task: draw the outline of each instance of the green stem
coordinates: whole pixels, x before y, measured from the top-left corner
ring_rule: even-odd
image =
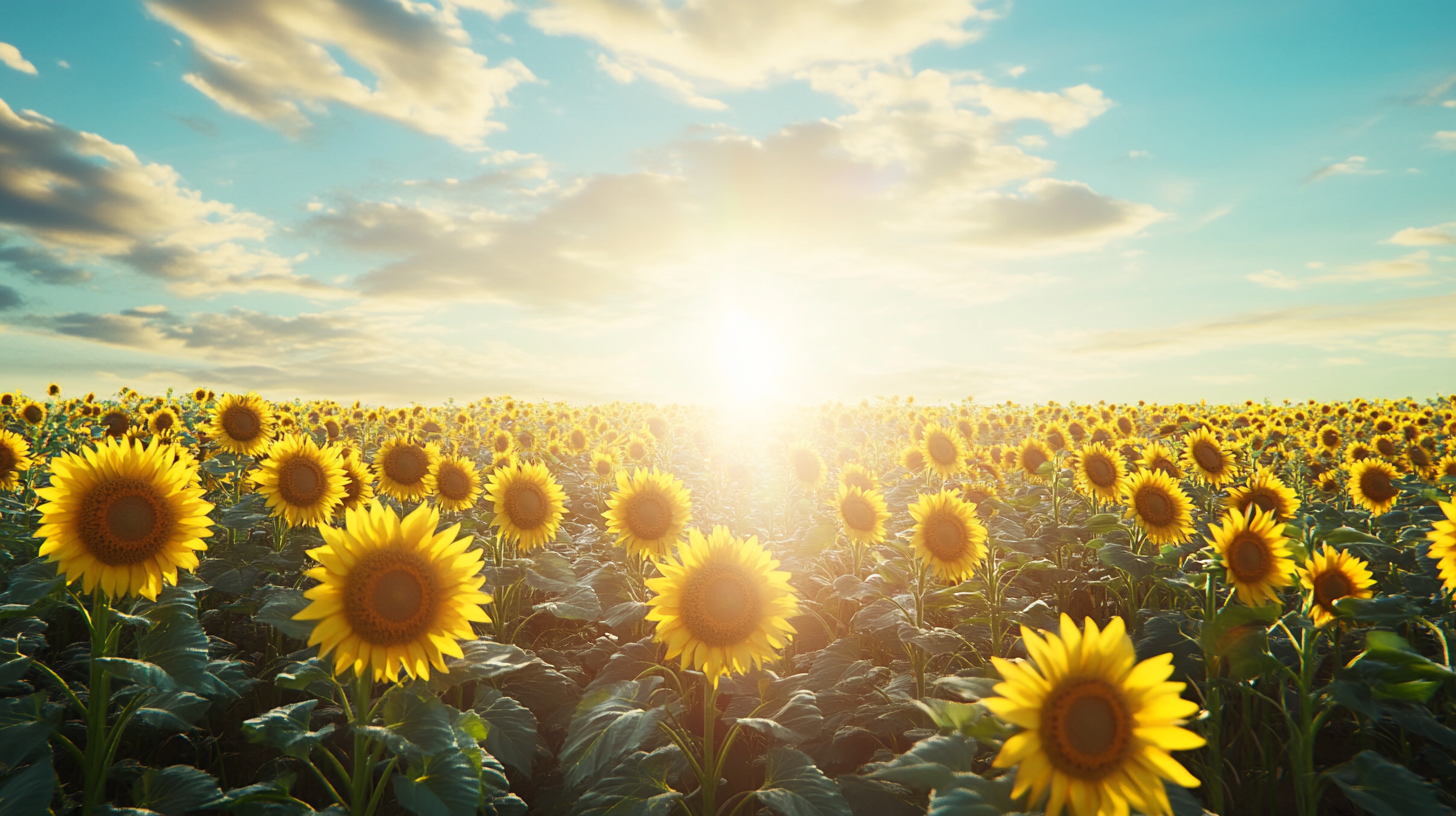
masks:
[[[89,816],[104,796],[107,768],[105,762],[107,743],[107,716],[110,698],[110,675],[105,671],[101,660],[107,656],[107,646],[111,636],[110,599],[98,585],[93,594],[93,611],[90,616],[92,643],[90,670],[89,702],[86,710],[87,730],[84,772],[85,776],[82,811],[82,816]]]
[[[702,812],[704,816],[710,816],[716,812],[715,808],[719,766],[714,738],[714,729],[716,709],[717,687],[716,679],[705,676],[704,706],[703,751],[702,768],[706,771],[701,779],[702,785]]]
[[[1219,658],[1212,650],[1206,650],[1204,655],[1207,684],[1208,685],[1206,702],[1209,714],[1207,721],[1208,734],[1207,738],[1210,754],[1210,765],[1207,778],[1211,810],[1218,815],[1224,812],[1224,794],[1222,776],[1223,765],[1222,748],[1222,708],[1221,689],[1219,685]],[[1217,613],[1217,595],[1212,575],[1207,575],[1205,595],[1204,626],[1210,626]]]
[[[69,700],[77,709],[84,719],[89,720],[88,709],[64,680],[49,667],[38,660],[32,661],[32,667],[39,669],[61,688]]]
[[[369,796],[371,779],[370,756],[371,740],[362,730],[369,722],[369,705],[372,688],[372,679],[369,667],[366,666],[363,671],[357,671],[353,709],[354,743],[354,768],[351,780],[351,792],[350,803],[352,816],[368,816],[367,800]]]
[[[386,788],[386,783],[390,780],[393,769],[398,761],[398,756],[391,758],[390,762],[385,766],[379,782],[375,788],[369,801],[365,816],[372,816],[377,810]]]

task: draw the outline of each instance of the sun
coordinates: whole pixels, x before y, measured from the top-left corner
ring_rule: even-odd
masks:
[[[721,317],[714,344],[720,393],[731,402],[742,403],[766,400],[780,395],[784,370],[785,349],[781,335],[766,323],[734,309]]]

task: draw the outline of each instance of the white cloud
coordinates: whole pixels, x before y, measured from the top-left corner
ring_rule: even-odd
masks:
[[[1114,238],[1134,235],[1168,216],[1150,205],[1105,197],[1083,183],[1050,179],[1036,179],[1026,184],[1015,195],[992,194],[965,214],[972,225],[964,236],[969,243],[1028,251],[1089,249]]]
[[[191,39],[198,69],[183,78],[223,108],[295,135],[311,127],[310,113],[322,112],[327,103],[339,103],[384,117],[468,149],[481,149],[484,137],[503,126],[490,117],[517,84],[535,79],[527,68],[514,58],[488,68],[486,57],[474,50],[454,10],[459,5],[501,15],[510,9],[509,3],[480,1],[437,7],[426,3],[387,2],[355,3],[344,0],[255,0],[251,2],[198,3],[193,0],[146,0],[147,10]],[[352,75],[329,50],[336,49],[372,76],[361,79]]]
[[[16,112],[0,99],[0,201],[0,238],[21,237],[35,246],[9,248],[0,261],[38,281],[73,284],[91,277],[83,267],[105,261],[120,264],[162,281],[181,295],[203,295],[228,290],[267,289],[324,294],[327,288],[293,272],[289,260],[264,250],[244,246],[264,240],[274,226],[266,218],[208,198],[187,186],[171,166],[144,163],[131,150],[95,134],[72,131],[33,111]]]
[[[1026,72],[1026,67],[1022,65],[1018,65],[1005,70],[1005,73],[1012,78],[1018,78]]]
[[[666,89],[690,106],[706,110],[725,110],[727,106],[719,100],[703,96],[696,91],[692,83],[671,72],[636,57],[628,56],[619,61],[612,60],[604,55],[598,55],[597,62],[599,69],[618,82],[624,84],[631,83],[639,76]]]
[[[24,59],[19,49],[8,43],[0,42],[0,62],[14,70],[31,75],[37,75],[37,70],[33,64]]]
[[[1286,290],[1298,289],[1302,284],[1296,279],[1291,278],[1274,269],[1267,269],[1260,272],[1250,274],[1246,276],[1247,280],[1264,287]]]
[[[1385,172],[1381,170],[1371,170],[1366,167],[1367,158],[1362,156],[1351,156],[1344,160],[1326,165],[1310,173],[1303,182],[1308,185],[1333,176],[1344,175],[1375,175]]]
[[[1383,242],[1387,243],[1408,246],[1437,245],[1445,245],[1456,244],[1456,221],[1426,227],[1402,229]]]
[[[1355,264],[1341,266],[1337,272],[1321,276],[1318,280],[1322,282],[1363,282],[1401,280],[1427,277],[1431,275],[1431,268],[1428,262],[1430,258],[1429,252],[1421,250],[1396,259],[1376,260]]]
[[[687,3],[664,0],[551,0],[529,13],[531,24],[551,35],[577,35],[595,41],[649,81],[671,77],[706,81],[732,87],[756,87],[790,77],[815,65],[835,63],[876,63],[892,60],[929,43],[962,44],[978,36],[967,24],[995,16],[979,10],[973,0],[705,0]],[[665,72],[651,77],[638,70],[641,65],[654,65]]]
[[[1439,131],[1434,134],[1433,139],[1437,147],[1444,150],[1456,150],[1456,129],[1449,131]]]

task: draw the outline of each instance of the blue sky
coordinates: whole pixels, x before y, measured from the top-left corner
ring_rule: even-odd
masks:
[[[53,0],[0,6],[0,389],[38,391],[52,378],[74,392],[195,386],[402,404],[507,392],[533,398],[718,402],[761,398],[805,402],[908,393],[926,399],[1171,401],[1419,396],[1456,389],[1456,8],[1449,3],[979,4],[962,0],[631,0],[430,0],[156,0],[104,3]]]

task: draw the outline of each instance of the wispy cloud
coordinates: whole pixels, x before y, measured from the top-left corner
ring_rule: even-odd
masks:
[[[1387,243],[1406,246],[1441,245],[1456,244],[1456,221],[1425,227],[1414,227],[1402,229],[1383,242]]]
[[[1362,156],[1352,156],[1346,159],[1326,165],[1312,172],[1304,179],[1303,184],[1308,185],[1313,184],[1330,177],[1342,175],[1374,175],[1383,173],[1383,170],[1374,170],[1366,168],[1367,158]]]

